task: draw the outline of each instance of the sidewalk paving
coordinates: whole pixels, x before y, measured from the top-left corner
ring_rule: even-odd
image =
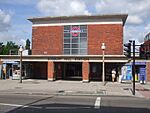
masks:
[[[147,84],[136,84],[136,91],[137,91],[143,96],[146,98],[150,99],[150,83],[145,83]]]
[[[26,79],[28,80],[23,80],[23,83],[19,83],[19,80],[0,80],[0,94],[6,94],[4,93],[11,94],[26,94],[45,95],[85,95],[96,95],[96,96],[100,95],[104,95],[123,96],[133,96],[131,91],[132,87],[132,84],[130,83],[106,82],[106,84],[104,86],[102,82],[94,82],[84,83],[81,81],[69,81],[59,80],[51,82],[50,82],[46,80],[38,80]],[[144,93],[150,93],[150,89],[149,91],[143,93],[143,91],[139,89],[148,89],[150,88],[150,84],[143,85],[139,84],[136,84],[136,97],[146,97],[146,98],[150,97],[150,96],[148,96]]]

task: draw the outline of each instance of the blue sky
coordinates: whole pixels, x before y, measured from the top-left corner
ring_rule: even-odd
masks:
[[[107,14],[113,14],[126,13],[129,15],[126,24],[124,28],[124,42],[126,42],[130,39],[135,39],[137,44],[138,43],[142,43],[145,35],[149,32],[150,32],[150,0],[0,0],[0,42],[4,43],[11,40],[15,42],[20,45],[24,45],[27,38],[28,40],[28,37],[31,41],[32,34],[31,36],[32,29],[31,22],[30,22],[26,19],[30,17],[55,16],[65,16],[78,15]]]

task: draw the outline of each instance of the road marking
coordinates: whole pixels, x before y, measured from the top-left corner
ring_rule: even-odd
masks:
[[[19,107],[28,107],[30,106],[26,106],[18,104],[10,104],[4,103],[0,103],[0,105],[6,106]]]
[[[39,109],[43,109],[43,107],[39,106],[30,106],[17,104],[12,104],[4,103],[0,103],[0,105],[5,106],[17,107],[26,108],[30,108]],[[89,109],[92,107],[45,107],[45,109]]]
[[[95,102],[94,107],[95,109],[99,109],[100,107],[101,101],[101,97],[97,97],[96,101]]]

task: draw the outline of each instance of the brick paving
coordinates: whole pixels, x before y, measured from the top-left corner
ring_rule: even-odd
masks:
[[[143,84],[136,84],[136,91],[137,91],[143,96],[146,98],[150,99],[150,84],[149,83],[145,84],[141,85]]]

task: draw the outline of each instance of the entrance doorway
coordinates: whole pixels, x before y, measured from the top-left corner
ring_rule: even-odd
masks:
[[[82,63],[78,63],[80,62],[76,63],[64,63],[64,79],[73,80],[82,80]]]
[[[90,63],[90,71],[89,78],[90,76],[90,81],[102,81],[102,63],[98,63],[92,62],[94,63]]]
[[[112,70],[115,70],[116,72],[115,77],[115,81],[118,81],[119,76],[121,73],[121,67],[125,64],[119,63],[106,63],[105,72],[105,81],[112,81]]]
[[[55,75],[57,80],[61,79],[64,80],[82,80],[82,63],[80,62],[65,62],[63,63],[55,63]]]

